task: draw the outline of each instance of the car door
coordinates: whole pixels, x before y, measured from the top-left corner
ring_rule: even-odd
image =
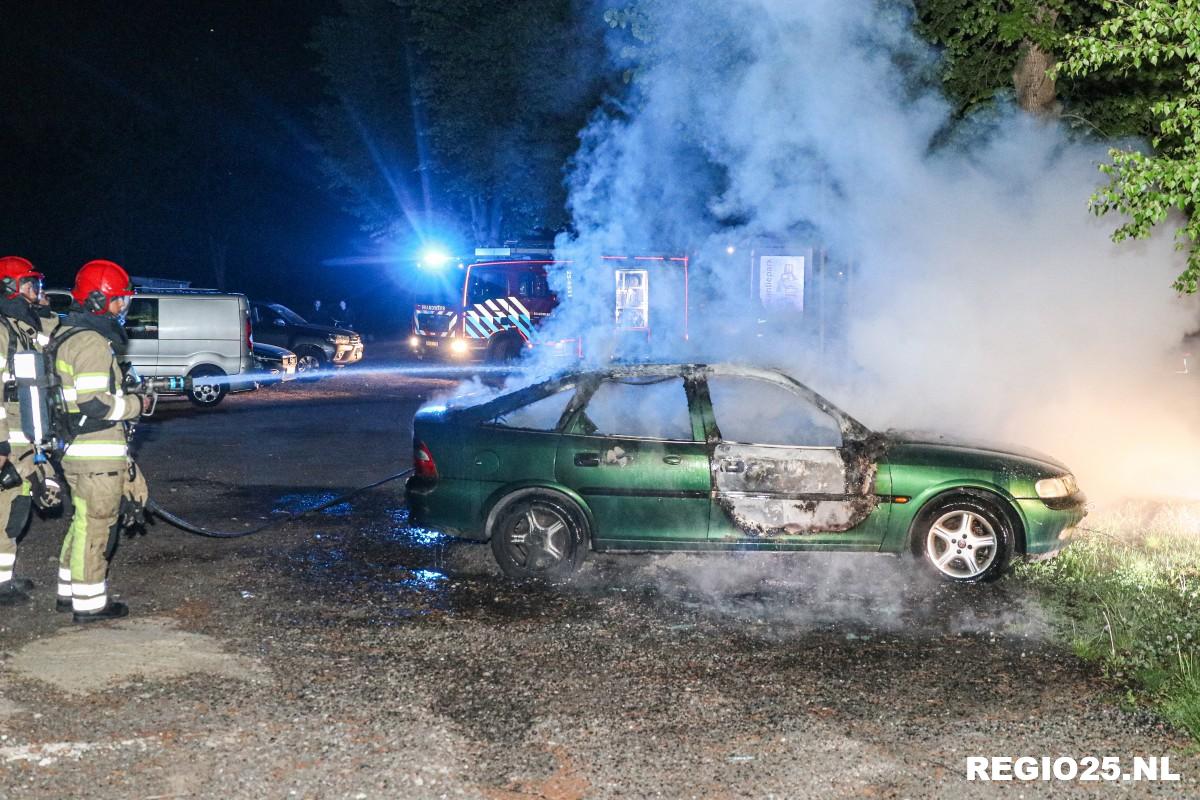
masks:
[[[694,393],[688,390],[681,376],[604,379],[592,388],[583,405],[576,410],[559,441],[555,467],[557,481],[582,495],[593,513],[595,528],[592,535],[600,546],[637,547],[685,541],[704,541],[707,537],[711,482],[708,455],[699,414],[693,414]]]
[[[281,347],[288,348],[288,329],[286,320],[269,306],[254,302],[251,306],[252,333],[254,341]]]
[[[713,499],[710,539],[721,541],[778,542],[793,546],[810,546],[820,548],[877,549],[886,530],[888,506],[877,501],[875,481],[876,467],[859,442],[844,441],[840,422],[799,389],[762,378],[731,375],[707,375],[704,398],[710,405]]]
[[[134,296],[131,300],[125,319],[125,330],[129,340],[126,350],[126,358],[139,374],[146,376],[159,375],[159,299]]]

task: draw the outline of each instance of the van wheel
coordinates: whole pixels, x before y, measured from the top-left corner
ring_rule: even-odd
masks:
[[[308,346],[299,348],[296,352],[297,358],[297,364],[296,369],[298,378],[304,381],[311,382],[319,380],[321,371],[325,368],[325,355],[319,348]]]
[[[226,378],[226,373],[219,368],[212,366],[199,366],[189,372],[189,376],[192,380],[192,387],[187,394],[190,402],[199,407],[208,408],[214,407],[220,403],[228,393],[228,382],[220,379]],[[206,381],[205,378],[218,379]]]

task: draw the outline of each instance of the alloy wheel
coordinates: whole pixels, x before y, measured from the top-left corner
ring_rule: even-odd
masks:
[[[530,505],[523,516],[516,520],[508,534],[507,539],[515,561],[527,570],[538,572],[550,570],[562,563],[567,556],[570,548],[570,532],[567,521],[557,509],[536,502]]]
[[[935,568],[948,577],[959,580],[974,578],[990,567],[997,555],[997,534],[990,521],[978,513],[966,510],[954,510],[941,515],[931,526],[926,537],[925,549],[926,555]]]

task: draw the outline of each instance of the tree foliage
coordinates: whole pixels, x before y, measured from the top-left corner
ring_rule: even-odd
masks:
[[[1032,79],[1035,75],[1021,75],[1022,68],[1043,69],[1060,57],[1068,37],[1102,21],[1108,16],[1106,0],[916,0],[917,31],[942,51],[941,76],[945,91],[961,117],[1000,98],[1020,97],[1017,84],[1021,78]],[[1113,137],[1150,135],[1154,118],[1149,109],[1168,76],[1151,69],[1128,75],[1108,67],[1091,73],[1054,75],[1053,104],[1044,109],[1085,134]],[[1046,55],[1045,64],[1023,61],[1034,49]]]
[[[492,244],[542,228],[555,229],[567,224],[562,171],[578,144],[578,134],[601,95],[603,45],[598,33],[579,29],[572,0],[518,0],[501,4],[484,0],[342,0],[342,15],[328,19],[318,28],[314,40],[334,100],[321,111],[334,178],[347,192],[351,207],[375,234],[394,236],[414,221],[399,212],[394,197],[407,207],[469,222],[469,237],[477,244]],[[416,187],[423,178],[424,193]]]
[[[1100,215],[1115,211],[1130,218],[1114,231],[1114,241],[1148,237],[1154,227],[1168,219],[1172,212],[1181,212],[1185,222],[1177,229],[1177,246],[1189,250],[1186,270],[1176,279],[1175,288],[1181,292],[1196,293],[1200,270],[1200,0],[1137,0],[1126,3],[1105,2],[1113,16],[1086,31],[1067,37],[1065,57],[1057,69],[1067,76],[1087,76],[1110,70],[1122,75],[1136,75],[1148,70],[1158,76],[1163,92],[1149,107],[1155,121],[1151,153],[1130,149],[1111,149],[1112,163],[1101,167],[1110,182],[1092,197],[1091,208]]]

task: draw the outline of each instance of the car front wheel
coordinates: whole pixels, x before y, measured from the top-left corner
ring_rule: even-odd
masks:
[[[298,377],[306,381],[314,381],[320,379],[320,372],[324,368],[326,360],[324,353],[317,347],[305,347],[297,350],[297,365],[296,369]]]
[[[1007,570],[1014,550],[1015,537],[1010,523],[1002,512],[986,500],[965,496],[948,499],[937,503],[922,513],[919,523],[914,531],[913,548],[929,568],[942,579],[962,583],[978,583],[996,580]]]
[[[554,493],[534,490],[505,501],[494,517],[490,536],[493,553],[502,571],[511,578],[561,580],[567,578],[576,570],[586,554],[588,539],[587,523],[582,512],[574,503]]]

